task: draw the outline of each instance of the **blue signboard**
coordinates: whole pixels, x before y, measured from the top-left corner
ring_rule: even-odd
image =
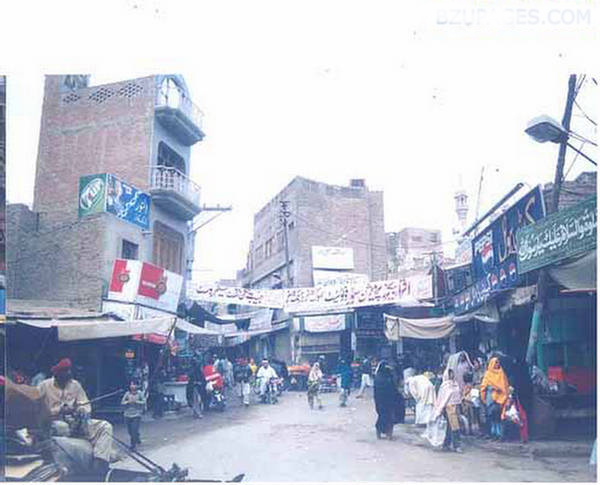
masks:
[[[106,205],[106,212],[110,213],[121,219],[139,226],[144,229],[149,229],[150,202],[151,202],[150,195],[141,191],[134,187],[116,178],[115,176],[107,174]]]
[[[454,298],[454,311],[458,314],[474,310],[486,302],[494,292],[516,287],[522,282],[522,278],[517,271],[517,244],[516,235],[517,229],[533,223],[545,217],[545,209],[541,187],[538,186],[518,201],[480,233],[472,240],[473,260],[472,258],[474,284]]]

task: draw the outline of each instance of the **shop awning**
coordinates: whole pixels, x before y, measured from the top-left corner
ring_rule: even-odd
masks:
[[[552,279],[562,286],[570,290],[583,289],[591,289],[596,288],[597,281],[596,270],[597,259],[596,250],[589,252],[582,256],[577,258],[564,261],[562,264],[548,267],[548,272]]]
[[[471,320],[476,320],[480,321],[484,323],[500,323],[500,317],[498,309],[496,303],[491,301],[484,304],[483,306],[472,312],[458,316],[453,316],[452,319],[454,323],[462,323],[467,322]]]
[[[435,318],[411,319],[384,314],[385,328],[385,334],[388,340],[396,341],[400,338],[435,339],[448,337],[455,329],[456,324],[453,315]]]
[[[122,321],[117,320],[79,319],[60,320],[56,319],[18,319],[16,322],[40,328],[57,328],[59,341],[89,340],[116,337],[122,337],[143,334],[155,334],[164,336],[168,335],[176,317],[162,317],[149,319]],[[191,324],[181,319],[177,319],[176,328],[192,334],[218,335],[217,333]]]
[[[288,327],[289,323],[287,321],[282,323],[271,326],[273,327],[263,329],[259,329],[251,331],[239,331],[222,334],[225,338],[247,337],[250,338],[259,335],[267,334],[282,330]]]

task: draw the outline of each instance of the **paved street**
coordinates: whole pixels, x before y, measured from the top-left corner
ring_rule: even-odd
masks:
[[[309,411],[304,393],[287,393],[277,405],[254,405],[247,409],[232,405],[224,414],[208,413],[203,420],[193,420],[187,415],[143,424],[142,428],[143,452],[167,468],[173,462],[190,469],[190,478],[230,479],[239,473],[245,473],[247,481],[576,481],[595,481],[595,474],[588,465],[587,443],[572,444],[540,442],[522,446],[516,443],[491,444],[480,440],[466,440],[464,455],[431,450],[419,436],[414,426],[409,424],[396,426],[396,441],[377,441],[374,430],[375,415],[371,398],[360,400],[352,399],[348,408],[338,408],[336,394],[323,394],[325,409]],[[123,461],[118,466],[138,467],[130,461]],[[117,434],[124,436],[123,427],[117,427]]]

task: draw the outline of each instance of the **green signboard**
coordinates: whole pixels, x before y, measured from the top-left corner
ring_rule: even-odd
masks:
[[[79,184],[79,196],[78,200],[79,206],[78,217],[83,217],[97,213],[104,212],[106,207],[106,198],[107,174],[98,174],[96,175],[81,176]]]
[[[518,273],[522,274],[591,250],[596,247],[596,222],[597,218],[596,195],[578,204],[551,215],[533,224],[520,228],[516,234],[516,239],[518,251],[517,264]]]

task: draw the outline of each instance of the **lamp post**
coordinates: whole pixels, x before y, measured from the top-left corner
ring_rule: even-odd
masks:
[[[575,98],[576,74],[569,77],[567,98],[563,118],[561,124],[546,116],[535,118],[524,131],[537,141],[542,143],[549,141],[560,144],[551,201],[547,208],[547,213],[551,214],[558,210],[560,192],[563,176],[565,157],[569,136],[569,131],[573,105]],[[545,307],[549,275],[543,267],[539,272],[537,286],[537,300],[534,306],[526,358],[528,364],[532,365],[536,362],[536,349],[540,327]]]

